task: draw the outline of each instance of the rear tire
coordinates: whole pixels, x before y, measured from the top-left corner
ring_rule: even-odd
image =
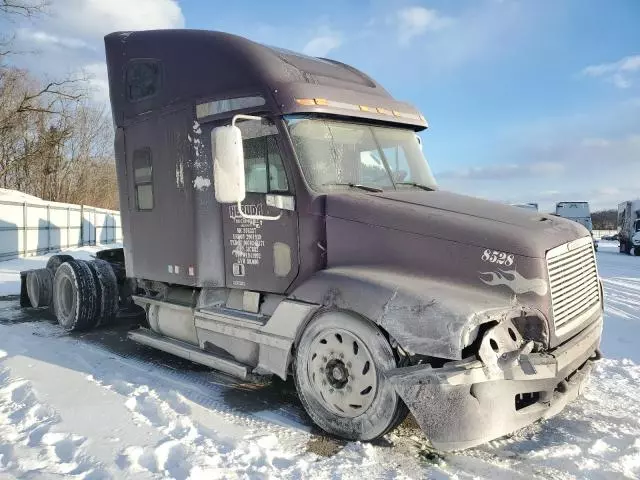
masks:
[[[59,323],[65,330],[72,331],[86,330],[94,326],[99,309],[96,285],[93,274],[87,262],[79,260],[72,260],[64,263],[58,268],[54,280],[54,300],[56,317]]]
[[[119,302],[119,291],[116,276],[110,264],[104,260],[96,259],[87,263],[92,271],[96,285],[97,295],[97,301],[99,305],[99,310],[96,316],[96,326],[111,325],[114,321],[118,312]]]
[[[373,440],[386,434],[404,420],[408,410],[383,372],[396,367],[397,362],[389,342],[375,325],[351,313],[331,310],[312,320],[305,329],[296,350],[294,369],[294,379],[298,394],[305,409],[316,425],[330,434],[351,440]]]
[[[53,276],[55,276],[56,272],[60,265],[66,262],[74,259],[72,256],[64,254],[57,254],[49,258],[45,267],[50,270]]]
[[[57,254],[49,258],[46,265],[46,269],[50,270],[53,278],[54,278],[57,271],[61,264],[74,259],[72,256],[64,254]],[[55,309],[55,303],[52,297],[52,300],[49,306],[49,312],[54,316],[56,316]]]
[[[36,308],[48,307],[52,303],[53,287],[53,277],[51,271],[45,268],[27,272],[26,280],[27,292],[31,307]]]

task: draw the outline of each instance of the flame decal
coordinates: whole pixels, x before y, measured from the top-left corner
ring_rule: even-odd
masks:
[[[489,281],[481,277],[480,280],[486,284],[492,286],[504,285],[511,289],[516,294],[522,294],[532,292],[542,296],[546,295],[548,291],[548,282],[542,278],[527,279],[521,275],[515,270],[505,270],[499,269],[498,271],[490,272],[480,272],[480,276],[490,276]]]

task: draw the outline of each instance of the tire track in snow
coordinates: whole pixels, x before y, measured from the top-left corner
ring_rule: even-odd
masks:
[[[603,278],[603,282],[605,287],[605,309],[611,314],[623,318],[640,322],[640,303],[637,298],[640,297],[640,279],[612,277],[613,278]]]

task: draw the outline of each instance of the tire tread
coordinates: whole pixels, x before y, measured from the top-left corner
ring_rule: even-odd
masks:
[[[93,274],[87,262],[80,260],[72,260],[64,263],[57,270],[54,282],[54,291],[55,301],[59,302],[61,293],[58,291],[57,287],[61,277],[66,276],[70,279],[73,287],[76,292],[76,302],[73,308],[71,318],[69,322],[61,321],[62,312],[56,306],[56,314],[58,321],[66,330],[73,331],[87,330],[94,326],[98,311],[97,292],[96,285]]]

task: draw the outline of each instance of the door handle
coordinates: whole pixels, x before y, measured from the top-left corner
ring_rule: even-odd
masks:
[[[267,194],[266,197],[266,204],[271,207],[278,208],[282,210],[295,211],[295,198],[289,195]]]

